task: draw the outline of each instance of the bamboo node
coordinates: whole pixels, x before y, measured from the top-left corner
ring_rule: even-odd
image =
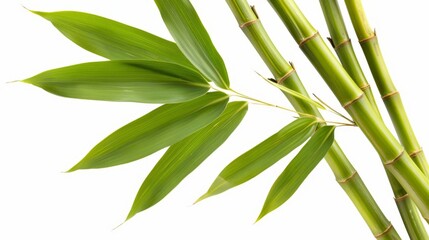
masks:
[[[240,26],[241,29],[245,28],[259,21],[259,19],[255,19],[245,22],[242,24]]]
[[[389,226],[382,232],[378,234],[376,234],[373,236],[377,239],[378,239],[382,237],[388,233],[389,231],[393,229],[393,227],[392,223],[389,223]]]
[[[398,156],[391,160],[384,162],[384,164],[385,166],[393,164],[397,161],[404,155],[405,151],[403,149],[400,154]]]
[[[383,97],[382,95],[382,99],[385,100],[397,94],[399,94],[399,92],[395,90],[395,91],[392,92],[384,95]]]
[[[346,45],[351,44],[351,39],[349,38],[345,40],[344,40],[337,45],[334,45],[334,49],[337,50],[342,47]]]
[[[287,72],[287,73],[277,80],[277,83],[280,84],[281,84],[292,75],[295,71],[295,70],[293,67],[291,70]]]
[[[398,203],[403,201],[409,197],[408,193],[404,194],[404,195],[399,197],[395,197],[395,202]]]
[[[343,108],[347,108],[360,99],[365,95],[363,93],[361,94],[357,97],[354,99],[347,102],[343,105]]]
[[[366,83],[366,85],[365,83],[362,87],[361,85],[360,88],[363,92],[364,91],[369,88],[370,88],[370,85]]]
[[[409,154],[410,157],[413,158],[417,156],[419,154],[423,152],[423,149],[421,148],[417,150],[410,153]]]
[[[338,180],[336,181],[340,184],[345,184],[355,177],[355,176],[359,175],[357,173],[357,171],[354,171],[351,175],[343,179]]]
[[[359,40],[359,43],[362,44],[376,38],[377,36],[375,29],[374,29],[373,33],[370,36]]]
[[[319,37],[319,33],[318,31],[312,35],[301,40],[300,41],[298,44],[300,48],[301,47],[307,42],[317,37],[318,35]]]

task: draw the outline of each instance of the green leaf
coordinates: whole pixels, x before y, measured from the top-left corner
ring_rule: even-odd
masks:
[[[122,127],[111,134],[99,143],[77,164],[68,171],[74,171],[80,169],[101,168],[114,166],[131,162],[147,156],[179,141],[183,139],[214,121],[223,111],[228,101],[228,96],[220,92],[212,92],[194,100],[177,104],[170,104],[164,105],[154,110],[142,117]]]
[[[292,196],[310,173],[324,157],[334,141],[334,134],[335,126],[324,126],[317,130],[316,132],[289,164],[277,179],[270,190],[265,202],[262,210],[257,220],[259,220],[267,214],[280,206]]]
[[[267,82],[277,88],[286,93],[307,103],[321,109],[326,109],[322,104],[304,95],[299,92],[293,90],[277,83],[275,83],[264,77],[258,73],[257,74]]]
[[[222,115],[212,123],[179,142],[171,146],[151,171],[144,181],[138,192],[132,207],[127,218],[129,219],[139,212],[149,208],[160,201],[170,192],[189,174],[195,169],[219,147],[223,144],[240,123],[247,111],[247,102],[231,102],[226,108]]]
[[[113,101],[122,101],[152,103],[174,103],[186,101],[196,98],[203,95],[209,90],[210,86],[199,73],[184,67],[174,64],[161,62],[137,60],[128,60],[124,61],[111,61],[86,63],[65,67],[47,71],[23,81],[38,86],[51,93],[66,97],[85,99]]]
[[[184,56],[175,43],[169,41],[144,31],[106,18],[86,13],[70,11],[50,12],[42,12],[34,11],[32,12],[48,20],[62,33],[73,42],[85,49],[96,54],[112,60],[151,60],[175,63],[181,65],[194,68],[187,58]]]
[[[223,169],[223,170],[215,180],[207,192],[197,200],[197,202],[214,195],[218,194],[243,183],[253,178],[281,159],[308,139],[314,132],[318,122],[314,119],[308,118],[299,118],[253,148],[240,156]]]
[[[221,88],[229,89],[229,81],[227,72],[223,61],[213,44],[208,34],[189,0],[177,0],[173,1],[169,0],[155,0],[159,10],[166,25],[182,52],[201,73]]]

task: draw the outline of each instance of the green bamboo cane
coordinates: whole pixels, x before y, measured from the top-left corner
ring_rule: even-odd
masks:
[[[335,141],[325,157],[335,176],[337,181],[352,201],[369,227],[374,236],[378,236],[379,239],[401,239],[396,231],[384,215],[369,192],[362,180],[339,146]],[[279,83],[308,97],[308,95],[295,70],[281,55],[276,48],[267,34],[254,9],[250,7],[246,0],[227,0],[231,10],[236,18],[240,27],[266,64],[278,82]],[[322,118],[320,112],[313,106],[285,93],[286,96],[297,111],[307,113]]]
[[[378,111],[378,108],[371,89],[369,84],[364,74],[355,54],[352,44],[351,40],[348,35],[341,12],[340,11],[337,1],[324,0],[320,0],[320,4],[321,4],[324,15],[331,37],[328,39],[335,50],[344,68],[363,92],[368,99],[373,105]]]
[[[334,93],[344,108],[346,109],[377,151],[381,158],[386,169],[392,173],[415,203],[426,220],[429,221],[429,180],[413,161],[380,118],[363,92],[353,81],[336,58],[329,49],[317,31],[307,20],[293,0],[268,0],[271,4],[285,24],[296,41],[302,50]]]
[[[320,2],[331,37],[330,41],[336,51],[339,58],[345,69],[355,81],[358,86],[364,91],[367,98],[376,106],[373,95],[366,80],[352,47],[340,9],[337,0],[320,0]],[[387,173],[388,177],[394,193],[395,201],[409,236],[414,240],[429,240],[429,237],[421,220],[418,212],[412,201],[407,197],[403,197],[407,194],[393,176],[388,171]]]
[[[367,20],[362,4],[360,0],[346,0],[345,2],[356,33],[378,88],[392,121],[399,138],[405,149],[414,161],[425,174],[427,176],[429,176],[429,166],[426,160],[426,158],[412,128],[404,107],[400,96],[392,80],[386,65],[379,46],[377,36],[375,32],[370,26]]]

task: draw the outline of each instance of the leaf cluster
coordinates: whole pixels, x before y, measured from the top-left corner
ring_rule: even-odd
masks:
[[[67,11],[57,12],[33,12],[49,21],[64,35],[82,48],[108,59],[106,61],[85,63],[46,71],[23,81],[60,96],[81,99],[164,104],[154,110],[116,130],[93,147],[85,157],[68,171],[112,167],[141,159],[167,147],[168,149],[142,183],[129,213],[127,219],[155,205],[171,192],[179,183],[223,144],[239,125],[245,116],[248,109],[248,101],[231,101],[229,92],[236,92],[231,89],[226,67],[194,9],[188,0],[169,1],[165,0],[155,0],[161,15],[175,42],[169,41],[139,29],[105,18],[87,13]],[[287,201],[324,156],[333,142],[335,126],[322,126],[317,118],[309,116],[297,119],[231,162],[219,175],[208,190],[199,200],[218,194],[245,182],[256,176],[300,146],[304,145],[272,186],[258,220]],[[321,104],[278,84],[273,84],[278,88],[289,93],[307,103],[324,109]]]

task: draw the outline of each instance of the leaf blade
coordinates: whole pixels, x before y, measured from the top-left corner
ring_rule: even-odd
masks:
[[[47,12],[31,11],[44,18],[52,23],[59,31],[76,44],[85,49],[100,56],[113,60],[151,60],[175,63],[181,65],[194,68],[187,58],[185,57],[175,43],[164,39],[144,31],[113,20],[95,15],[81,12],[71,11]]]
[[[118,61],[111,61],[84,63],[46,71],[23,81],[38,86],[49,92],[60,96],[84,99],[112,101],[122,101],[152,103],[174,103],[186,101],[196,98],[203,95],[209,90],[210,86],[200,74],[182,66],[170,63],[140,60],[128,61],[116,60]]]
[[[277,179],[270,190],[260,214],[257,219],[257,221],[286,202],[295,192],[311,172],[326,154],[334,140],[334,126],[324,126],[317,130],[310,140],[309,140],[281,174]]]
[[[189,0],[178,0],[174,1],[164,0],[155,0],[164,22],[175,40],[178,46],[191,63],[206,77],[220,87],[227,89],[229,89],[229,81],[227,72],[223,61],[213,44],[208,34]]]
[[[304,142],[314,131],[317,123],[314,119],[306,118],[300,118],[286,126],[276,133],[245,153],[241,155],[224,168],[212,184],[207,192],[197,200],[197,202],[211,196],[219,194],[229,189],[239,185],[251,179],[278,161]],[[284,140],[288,138],[288,142]]]
[[[108,136],[95,146],[82,160],[68,171],[73,171],[81,169],[102,168],[114,166],[131,162],[147,156],[163,148],[171,145],[181,140],[209,124],[219,116],[223,111],[228,101],[228,96],[220,92],[212,92],[194,100],[177,104],[170,104],[164,105],[139,118],[117,130]]]
[[[233,102],[228,104],[225,110],[220,117],[210,124],[170,147],[160,160],[151,171],[142,184],[135,198],[134,202],[128,215],[127,220],[136,214],[149,208],[159,202],[170,192],[189,174],[195,169],[210,155],[220,146],[221,146],[236,128],[244,117],[247,111],[247,102]]]

